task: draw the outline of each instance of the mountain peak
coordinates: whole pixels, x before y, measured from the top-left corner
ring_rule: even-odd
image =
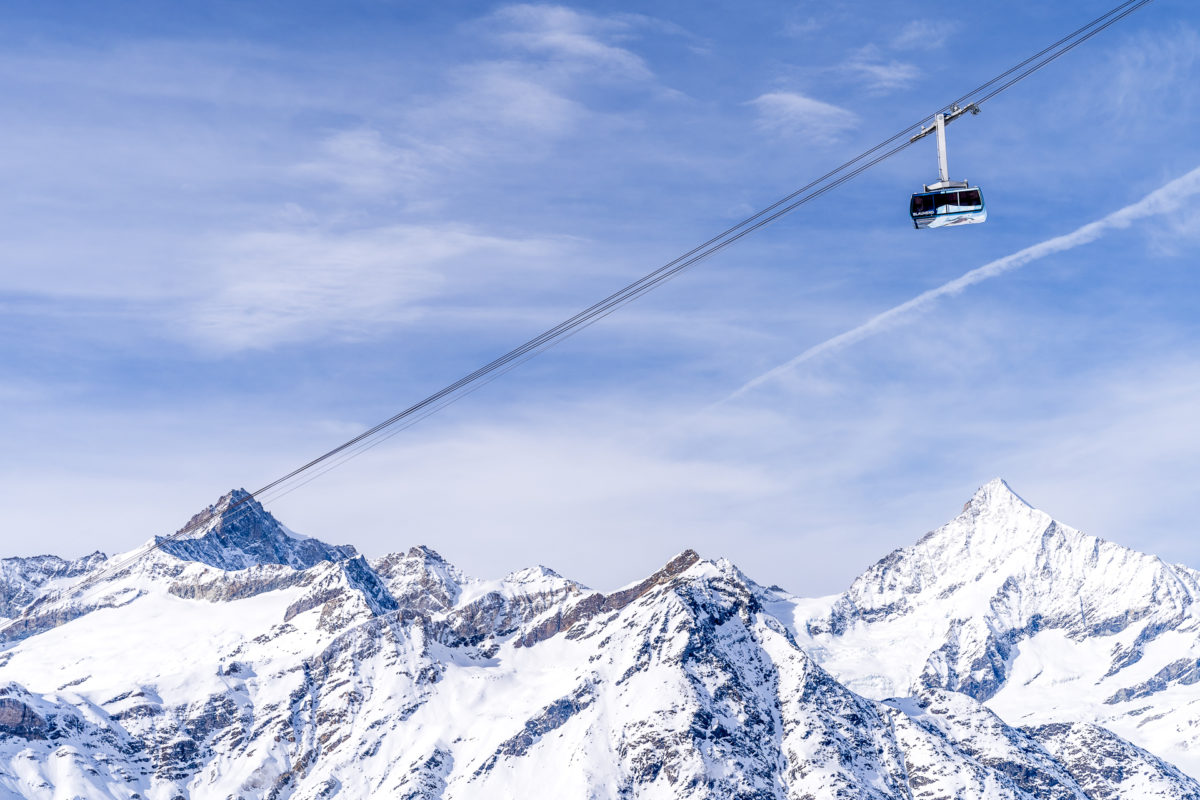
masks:
[[[411,547],[407,553],[406,558],[441,564],[447,564],[444,558],[437,552],[431,548],[425,545],[417,545]]]
[[[854,666],[830,665],[856,691],[879,697],[905,694],[922,687],[936,686],[987,700],[1006,687],[1021,644],[1045,632],[1078,642],[1130,631],[1086,658],[1100,666],[1095,680],[1114,675],[1141,658],[1149,642],[1183,625],[1200,595],[1200,575],[1166,565],[1159,559],[1083,533],[1032,507],[999,478],[981,486],[959,515],[909,547],[894,551],[858,577],[849,589],[806,627],[810,635],[839,637],[850,631],[857,640],[886,650],[889,642],[905,641],[904,653],[861,673]],[[1043,685],[1055,685],[1050,669]],[[1108,661],[1095,655],[1107,651]]]
[[[431,548],[425,545],[412,546],[406,553],[393,553],[374,560],[370,565],[383,580],[394,597],[403,603],[413,607],[446,609],[454,606],[461,594],[463,585],[468,580],[459,570]]]
[[[558,572],[542,565],[536,565],[514,571],[505,576],[504,581],[508,583],[518,584],[538,582],[548,579],[555,580],[566,580]]]
[[[247,498],[252,497],[251,493],[243,488],[235,488],[221,497],[218,501],[217,505],[239,502]]]
[[[1033,507],[1013,490],[1009,484],[1002,478],[996,477],[981,486],[962,508],[965,513],[973,508],[980,509],[995,509],[1014,506],[1029,509]]]
[[[177,539],[156,538],[156,543],[161,551],[182,560],[197,561],[225,570],[238,570],[262,564],[282,564],[298,569],[306,569],[322,561],[337,561],[355,556],[358,552],[351,546],[334,546],[312,539],[293,537],[246,489],[235,489],[219,498],[217,502],[193,516],[180,532],[187,531],[187,536]]]

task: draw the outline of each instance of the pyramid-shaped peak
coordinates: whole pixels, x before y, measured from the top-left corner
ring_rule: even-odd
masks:
[[[968,513],[973,511],[977,513],[1001,513],[1014,510],[1026,512],[1034,510],[1033,506],[1016,493],[1004,479],[997,477],[989,481],[979,488],[969,500],[963,505],[962,513]]]
[[[1158,558],[1084,533],[1029,505],[998,478],[980,488],[959,515],[910,546],[898,549],[866,570],[844,594],[808,623],[808,632],[840,636],[853,628],[866,648],[888,649],[890,664],[859,673],[862,682],[849,685],[880,697],[911,694],[914,688],[936,686],[987,700],[1006,685],[1020,642],[1055,629],[1074,642],[1115,636],[1088,657],[1111,653],[1110,676],[1141,659],[1149,641],[1180,626],[1200,600],[1200,573],[1167,565]],[[1123,632],[1135,624],[1141,631]]]
[[[236,489],[220,497],[217,502],[197,514],[173,537],[155,539],[159,550],[182,560],[197,561],[225,570],[237,570],[263,564],[278,564],[305,569],[323,561],[336,561],[354,557],[358,552],[351,546],[332,546],[314,539],[293,537],[246,489]]]
[[[240,487],[222,495],[218,500],[190,518],[187,523],[174,534],[174,539],[192,539],[202,537],[215,527],[236,517],[257,516],[264,515],[274,521],[274,519],[254,497],[251,493]]]
[[[989,561],[1014,551],[1035,552],[1041,549],[1043,532],[1056,521],[1049,515],[1033,506],[1016,493],[1003,478],[994,478],[980,487],[964,505],[961,512],[947,523],[923,537],[916,545],[917,549],[937,551],[940,557],[981,559]],[[1063,525],[1062,531],[1070,530]]]

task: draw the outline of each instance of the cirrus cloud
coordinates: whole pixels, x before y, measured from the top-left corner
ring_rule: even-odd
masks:
[[[500,269],[536,268],[562,253],[564,243],[552,239],[498,237],[460,226],[399,225],[340,233],[313,231],[264,231],[247,233],[219,245],[212,257],[217,263],[215,289],[192,304],[184,334],[209,348],[224,351],[264,349],[278,344],[328,338],[355,339],[417,317],[433,299],[459,296],[478,287],[481,277]]]
[[[761,129],[777,135],[807,137],[823,141],[832,141],[842,133],[858,126],[859,117],[849,110],[793,92],[778,91],[761,95],[750,102],[758,112],[758,124]]]

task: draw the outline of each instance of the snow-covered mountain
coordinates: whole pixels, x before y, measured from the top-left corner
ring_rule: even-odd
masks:
[[[931,686],[964,693],[988,705],[1008,722],[1027,726],[1077,720],[1097,723],[1200,776],[1200,573],[1073,530],[1027,504],[999,479],[982,487],[956,518],[910,547],[895,551],[864,572],[842,596],[797,603],[792,623],[802,647],[850,688],[872,698],[904,696]]]
[[[296,537],[245,495],[233,492],[202,513],[186,539],[164,543],[121,571],[94,572],[124,559],[7,559],[0,576],[9,621],[0,624],[0,797],[181,798],[779,798],[1200,799],[1200,785],[1169,761],[1193,750],[1167,746],[1159,728],[1124,724],[1124,720],[1185,720],[1190,673],[1173,666],[1188,652],[1195,574],[1057,526],[996,483],[984,487],[958,519],[872,568],[843,596],[806,601],[756,584],[730,563],[683,552],[645,580],[605,595],[538,566],[493,581],[469,578],[425,546],[367,561],[353,550]],[[1114,670],[1100,689],[1089,682],[1093,670]],[[1051,661],[1101,653],[1104,663]],[[75,594],[70,585],[88,574],[99,577]],[[1029,658],[1039,658],[1044,679],[1030,672]],[[1049,687],[1067,687],[1048,704]]]
[[[91,570],[106,558],[103,553],[97,551],[88,556],[74,560],[67,560],[51,555],[38,556],[29,558],[10,558],[0,559],[0,626],[55,586],[66,585]]]

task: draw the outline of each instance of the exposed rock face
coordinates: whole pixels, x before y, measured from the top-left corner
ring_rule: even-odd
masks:
[[[903,724],[915,724],[927,732],[952,744],[979,765],[1007,779],[1015,787],[1033,797],[1049,800],[1080,800],[1090,797],[1075,779],[1067,765],[1059,762],[1033,737],[1007,725],[995,714],[965,695],[936,689],[923,691],[919,696],[903,700],[891,700],[888,704],[906,712],[909,718]]]
[[[104,554],[98,551],[79,559],[67,560],[51,555],[22,558],[10,558],[0,559],[0,621],[16,616],[36,599],[52,584],[78,578],[96,567],[107,558]]]
[[[47,726],[45,721],[28,705],[23,696],[28,694],[15,685],[0,689],[0,736],[6,736],[29,740],[46,738]]]
[[[311,567],[321,561],[336,561],[356,556],[356,550],[350,546],[332,546],[316,540],[293,537],[242,488],[224,496],[216,503],[193,517],[182,530],[191,530],[184,538],[173,540],[157,540],[160,550],[181,560],[197,561],[224,570],[238,570],[262,564],[279,564],[301,569]]]
[[[1148,697],[1166,690],[1173,685],[1180,686],[1187,686],[1200,682],[1200,659],[1189,657],[1173,661],[1158,671],[1153,677],[1141,683],[1118,690],[1105,703],[1110,704],[1123,703]]]
[[[464,577],[456,568],[446,562],[438,553],[424,546],[410,548],[406,555],[392,554],[376,560],[370,565],[385,583],[393,596],[404,607],[420,611],[442,611],[453,607],[461,594]]]
[[[202,577],[184,576],[182,569],[169,584],[168,591],[174,596],[185,599],[200,599],[215,603],[232,601],[249,598],[267,592],[276,591],[302,584],[306,585],[312,582],[314,576],[304,571],[299,571],[283,565],[267,564],[230,572],[206,572]]]
[[[1071,775],[1091,800],[1116,800],[1127,797],[1159,798],[1166,797],[1200,800],[1200,786],[1186,777],[1179,769],[1122,739],[1106,729],[1086,723],[1058,723],[1026,729],[1029,735],[1069,769]]]
[[[597,615],[620,610],[652,589],[665,583],[699,561],[699,557],[692,549],[682,553],[653,575],[635,586],[607,595],[594,593],[576,603],[564,612],[558,612],[529,632],[516,643],[522,646],[531,646],[563,631],[568,631],[578,622],[587,620]]]
[[[1137,681],[1119,670],[1107,679],[1128,692],[1099,707],[1119,710],[1140,703],[1142,721],[1164,714],[1193,686],[1194,660],[1158,652],[1190,626],[1186,589],[1137,571],[1155,564],[1089,541],[998,495],[972,501],[954,533],[969,540],[946,562],[959,572],[948,576],[923,547],[951,548],[955,539],[923,541],[880,562],[839,599],[824,606],[761,587],[731,564],[686,551],[644,580],[618,591],[599,594],[540,566],[488,582],[469,578],[425,546],[367,562],[352,551],[294,538],[264,511],[257,522],[221,519],[236,493],[201,515],[205,531],[179,552],[165,548],[75,596],[60,587],[33,593],[32,611],[0,652],[0,796],[116,798],[396,798],[450,800],[516,797],[718,800],[949,800],[954,797],[999,800],[1200,800],[1200,784],[1175,766],[1109,729],[1069,718],[1025,724],[996,707],[1029,679],[1026,650],[1048,633],[1070,643],[1102,643],[1101,675],[1143,642]],[[1102,576],[1074,569],[1088,546],[1132,588],[1181,605],[1165,611],[1104,598]],[[1047,556],[1026,553],[1027,540],[1010,542],[999,560],[985,529],[993,523],[1020,529],[1036,522]],[[968,612],[978,592],[988,601],[982,605],[991,644]],[[868,696],[854,688],[904,684],[902,696]],[[925,613],[939,602],[950,603],[939,626]],[[1061,585],[1076,593],[1074,605],[1054,594]],[[878,631],[906,631],[886,647]]]

